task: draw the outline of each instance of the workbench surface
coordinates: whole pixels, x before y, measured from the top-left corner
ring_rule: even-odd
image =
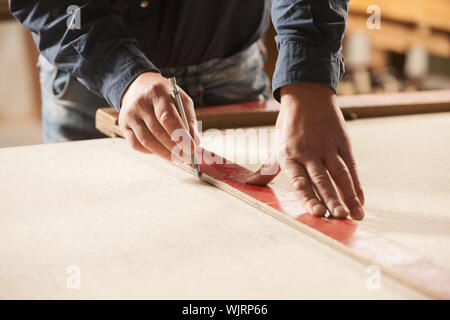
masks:
[[[213,299],[353,298],[360,299],[385,298],[427,298],[418,292],[382,274],[381,289],[371,291],[366,285],[368,277],[366,266],[290,227],[236,198],[197,179],[186,171],[154,156],[140,154],[132,150],[119,138],[0,149],[0,298],[190,298]],[[433,259],[439,264],[450,267],[450,113],[358,120],[348,123],[367,199],[365,220],[358,222]],[[77,265],[81,272],[81,289],[67,289],[67,267]],[[220,152],[224,142],[220,137],[205,140],[207,148]],[[287,185],[281,174],[274,183]],[[256,152],[251,147],[237,152]]]

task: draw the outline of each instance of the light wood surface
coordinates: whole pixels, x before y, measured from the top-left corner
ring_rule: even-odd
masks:
[[[209,151],[203,149],[200,165],[202,179],[215,186],[256,207],[277,219],[341,252],[346,254],[367,265],[376,264],[385,273],[396,279],[436,298],[450,298],[450,272],[427,257],[419,254],[394,242],[388,238],[379,236],[376,231],[369,229],[350,221],[335,220],[330,223],[325,219],[312,219],[306,214],[300,203],[288,188],[283,188],[273,184],[263,187],[253,187],[245,184],[246,178],[251,175],[251,171],[237,164],[226,165],[230,159],[224,159],[218,160],[217,165],[209,164],[207,155]],[[110,109],[99,109],[96,114],[96,128],[103,133],[112,137],[124,137],[118,125],[118,113]],[[187,165],[180,165],[187,170],[193,172],[192,168]],[[249,144],[261,146],[260,140]],[[223,150],[217,154],[231,154]],[[253,138],[261,139],[257,135],[257,130]],[[241,146],[241,150],[247,150],[247,146]],[[254,150],[255,155],[261,150]],[[246,133],[241,133],[242,137]]]
[[[2,208],[0,227],[0,298],[267,298],[420,298],[424,296],[385,277],[380,290],[368,290],[366,267],[313,240],[241,201],[199,180],[183,170],[155,157],[142,155],[131,150],[122,139],[102,140],[5,149],[0,150],[2,161],[0,180],[10,182],[1,184]],[[78,265],[81,271],[81,290],[69,290],[66,286],[67,277],[66,268],[70,265]]]
[[[0,172],[0,189],[4,212],[0,221],[0,259],[5,262],[0,265],[0,297],[71,297],[248,298],[418,298],[422,296],[383,275],[381,289],[372,291],[366,288],[366,267],[336,252],[221,191],[201,183],[191,175],[153,156],[141,155],[129,149],[122,140],[112,139],[0,150],[2,165]],[[449,139],[448,126],[450,119],[448,113],[391,118],[359,120],[349,124],[367,195],[367,217],[362,223],[449,266],[450,228],[448,217],[449,171],[448,150],[440,147]],[[80,265],[82,276],[82,290],[68,290],[65,286],[67,265]],[[219,152],[224,143],[219,136],[205,140],[207,148]],[[252,146],[236,153],[255,152]],[[276,183],[286,184],[281,175]]]

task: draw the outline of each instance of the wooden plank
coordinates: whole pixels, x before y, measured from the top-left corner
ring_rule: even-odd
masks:
[[[337,101],[345,118],[350,119],[401,115],[450,111],[450,90],[438,90],[434,91],[406,92],[400,93],[355,95],[347,96],[338,96]],[[234,128],[238,127],[272,125],[275,124],[279,109],[279,105],[275,100],[270,100],[265,102],[252,102],[229,105],[198,108],[196,110],[198,120],[202,121],[202,129],[215,128]]]
[[[215,159],[214,163],[210,163],[211,156],[210,152],[203,150],[200,167],[202,174],[202,179],[262,210],[279,220],[348,255],[365,264],[376,264],[388,275],[422,292],[435,298],[450,299],[450,274],[447,269],[437,264],[429,258],[417,253],[350,220],[327,219],[314,217],[305,212],[293,193],[288,190],[273,184],[266,186],[253,186],[245,183],[246,178],[251,174],[249,170],[222,158],[216,154],[211,154]],[[114,132],[119,132],[120,129],[109,129],[105,126],[117,126],[117,120],[113,118],[109,123],[103,122],[96,127],[103,133]],[[184,169],[194,172],[189,166],[183,166]],[[109,115],[101,118],[111,119]],[[97,113],[104,112],[100,108]]]
[[[435,90],[433,91],[423,91],[395,93],[370,94],[347,96],[338,96],[338,104],[346,117],[353,118],[364,118],[390,116],[413,114],[420,114],[438,112],[446,112],[450,111],[450,90]]]
[[[123,137],[122,132],[118,125],[118,112],[111,108],[103,108],[98,112],[96,112],[96,116],[95,123],[97,129],[101,132],[110,137]]]
[[[435,91],[410,92],[386,94],[374,94],[343,96],[338,96],[337,101],[346,119],[364,118],[390,116],[450,111],[450,90],[439,90]],[[202,122],[202,129],[216,128],[221,129],[226,128],[249,127],[269,125],[275,124],[279,109],[279,104],[273,100],[262,102],[251,102],[228,105],[208,107],[196,108],[197,119]],[[106,112],[111,116],[117,116],[117,112],[111,109]],[[101,113],[97,115],[101,117],[107,116]],[[104,119],[100,119],[96,122],[102,122]]]

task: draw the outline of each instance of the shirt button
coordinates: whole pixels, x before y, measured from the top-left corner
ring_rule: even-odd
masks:
[[[141,1],[140,3],[140,7],[143,8],[147,8],[149,4],[149,2],[144,0],[145,1]]]

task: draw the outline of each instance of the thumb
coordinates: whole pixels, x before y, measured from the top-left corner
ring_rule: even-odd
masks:
[[[265,185],[269,183],[277,176],[280,171],[279,163],[277,157],[272,154],[266,161],[260,169],[255,172],[249,177],[247,178],[246,183],[250,184],[259,185]]]

